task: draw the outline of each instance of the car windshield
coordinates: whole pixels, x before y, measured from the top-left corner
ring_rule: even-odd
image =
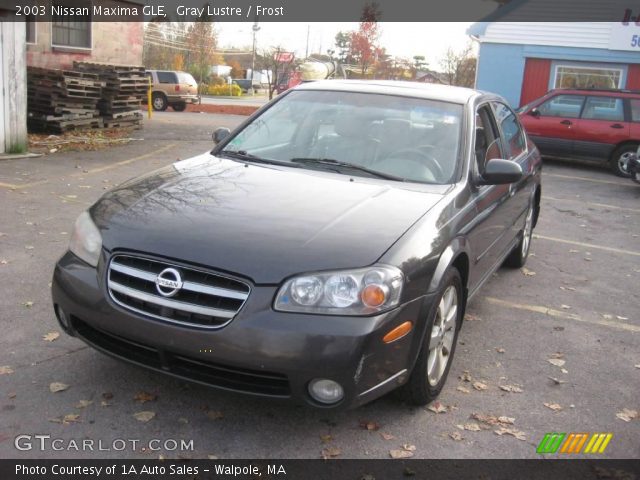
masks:
[[[251,161],[285,162],[303,168],[324,169],[345,174],[384,178],[388,180],[443,184],[451,183],[455,173],[459,155],[463,109],[462,105],[433,100],[377,94],[334,91],[301,90],[291,92],[237,133],[220,153]]]

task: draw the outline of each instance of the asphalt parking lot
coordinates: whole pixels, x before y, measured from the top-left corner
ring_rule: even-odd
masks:
[[[640,282],[640,185],[611,175],[607,170],[583,165],[546,161],[543,172],[542,209],[526,270],[500,269],[469,306],[449,380],[437,404],[427,408],[410,408],[391,395],[356,410],[332,413],[221,392],[180,381],[110,359],[60,332],[51,307],[49,285],[55,261],[65,252],[75,217],[109,188],[133,176],[210,149],[210,133],[216,126],[236,126],[244,117],[163,112],[132,136],[142,139],[103,151],[54,154],[38,158],[0,161],[0,446],[1,458],[158,458],[319,458],[389,458],[391,450],[411,450],[416,458],[536,458],[536,447],[547,432],[611,432],[613,436],[604,458],[640,458],[640,421],[630,411],[640,411],[640,306],[637,289]],[[94,439],[95,451],[15,449],[14,438],[19,434],[43,434],[66,440]],[[193,441],[193,451],[139,449],[151,439]],[[97,442],[111,448],[114,439],[140,439],[137,449],[98,451]],[[55,393],[49,387],[56,382],[68,387]]]

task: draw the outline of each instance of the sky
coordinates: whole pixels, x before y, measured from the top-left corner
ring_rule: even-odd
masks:
[[[429,68],[439,71],[439,62],[449,46],[458,51],[462,49],[471,41],[465,30],[472,24],[470,22],[446,23],[431,23],[425,22],[417,23],[401,22],[403,23],[381,22],[380,45],[386,48],[388,55],[410,58],[416,55],[425,56]],[[309,31],[309,53],[326,53],[327,49],[335,49],[334,41],[336,33],[343,31],[357,30],[359,24],[355,22],[333,23],[265,22],[259,24],[260,29],[257,34],[257,50],[280,45],[295,52],[298,58],[304,57],[307,43],[307,31]],[[223,48],[240,47],[251,48],[252,38],[252,23],[248,22],[231,23],[219,22],[217,27],[219,46]]]

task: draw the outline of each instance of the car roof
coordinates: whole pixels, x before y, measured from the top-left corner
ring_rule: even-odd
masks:
[[[584,88],[557,88],[552,90],[548,93],[576,94],[583,95],[587,94],[596,95],[627,97],[635,98],[640,95],[640,90],[612,89]]]
[[[377,80],[322,80],[303,83],[294,88],[298,90],[324,90],[393,95],[436,100],[454,103],[465,104],[473,97],[485,94],[485,92],[467,88],[445,85],[403,81]]]

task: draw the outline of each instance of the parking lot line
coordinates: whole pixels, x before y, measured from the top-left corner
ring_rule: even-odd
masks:
[[[70,176],[75,177],[82,177],[91,174],[98,173],[113,169],[149,157],[168,150],[176,146],[178,144],[170,144],[155,150],[142,155],[118,162],[101,167],[91,169],[85,172],[78,173]]]
[[[584,247],[584,248],[595,249],[617,253],[635,256],[640,256],[640,252],[622,249],[591,244],[570,240],[563,239],[536,234],[532,234],[534,238],[539,239]]]
[[[627,207],[623,207],[606,204],[590,202],[584,201],[579,199],[559,198],[543,195],[542,198],[544,200],[548,200],[564,202],[571,202],[578,203],[582,205],[599,207],[603,208],[628,211],[636,213],[640,213],[640,209],[631,208]]]
[[[548,173],[543,173],[543,176],[571,179],[578,180],[593,182],[597,183],[610,184],[621,186],[628,186],[632,187],[637,188],[634,183],[630,180],[627,182],[618,182],[610,180],[604,180],[585,177],[568,175]]]
[[[0,187],[7,188],[11,190],[17,190],[26,188],[43,184],[48,182],[48,180],[40,180],[42,181],[38,181],[25,184],[12,184],[8,183],[0,182]]]
[[[601,319],[589,319],[583,318],[577,315],[553,309],[546,306],[521,304],[492,297],[483,297],[487,302],[491,304],[524,311],[539,313],[553,317],[558,318],[609,327],[619,329],[636,333],[640,333],[640,326],[630,324],[611,320]]]

